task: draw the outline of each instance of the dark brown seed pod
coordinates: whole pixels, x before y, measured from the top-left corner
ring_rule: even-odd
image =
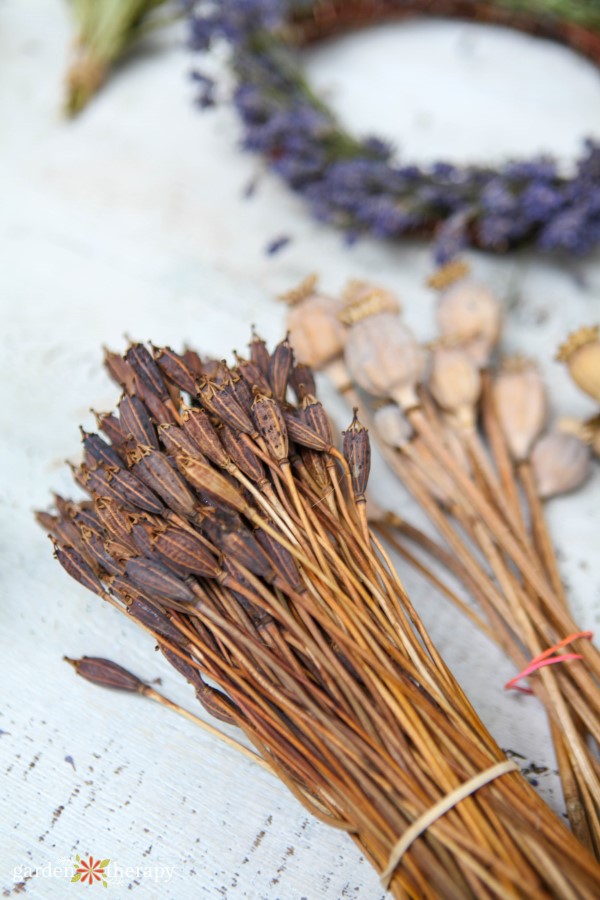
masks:
[[[46,511],[36,511],[34,515],[37,522],[43,529],[55,535],[55,528],[61,520],[57,516],[53,515]]]
[[[185,346],[181,356],[183,361],[190,371],[197,377],[201,377],[204,373],[204,367],[201,359],[197,352]]]
[[[242,513],[247,510],[248,505],[243,496],[228,479],[219,473],[207,463],[180,455],[177,459],[177,464],[186,479],[193,487],[204,495],[218,503]]]
[[[147,445],[156,449],[160,448],[156,432],[144,403],[136,396],[123,396],[118,405],[121,426],[123,434],[132,437],[136,443]]]
[[[128,615],[140,622],[146,627],[165,639],[179,646],[186,646],[187,640],[173,624],[166,614],[141,597],[135,597],[130,599],[127,605],[127,611]]]
[[[159,648],[162,653],[170,664],[194,687],[197,692],[203,690],[206,686],[198,669],[185,660],[180,656],[172,651],[167,647],[159,643]]]
[[[257,392],[252,409],[253,417],[259,433],[263,438],[272,457],[280,463],[288,458],[289,448],[288,437],[284,419],[278,402]]]
[[[140,391],[140,396],[147,408],[152,418],[157,424],[170,423],[176,424],[177,420],[171,409],[172,400],[168,406],[156,395],[145,388]]]
[[[152,527],[144,521],[140,520],[135,523],[132,528],[132,537],[139,554],[151,559],[154,554],[154,533]]]
[[[307,395],[316,395],[316,386],[312,370],[306,365],[302,363],[297,363],[292,369],[289,379],[289,382],[300,403]]]
[[[145,484],[128,471],[124,469],[115,470],[111,469],[99,470],[90,474],[88,484],[92,485],[92,477],[102,475],[103,479],[99,484],[98,489],[94,488],[94,492],[102,496],[106,495],[118,500],[125,508],[135,512],[139,510],[155,514],[161,514],[164,509],[164,505],[155,493]]]
[[[239,725],[242,717],[242,713],[229,697],[222,692],[208,685],[204,684],[202,688],[196,691],[196,695],[203,708],[212,716],[225,723],[231,725]]]
[[[197,396],[202,406],[223,422],[235,430],[254,435],[255,429],[249,417],[237,401],[232,393],[226,391],[224,387],[208,381],[199,381],[197,385]]]
[[[327,468],[326,459],[321,453],[304,448],[301,448],[301,458],[309,473],[317,485],[322,491],[331,490],[331,484]]]
[[[111,378],[128,393],[134,393],[135,389],[135,373],[132,367],[122,356],[104,348],[104,364]]]
[[[286,338],[277,345],[269,360],[269,382],[275,398],[281,402],[285,401],[289,377],[293,366],[293,351],[286,335]]]
[[[223,536],[222,545],[223,552],[230,554],[236,561],[254,574],[268,581],[272,580],[274,573],[269,559],[251,533],[245,529],[227,533]]]
[[[78,548],[81,542],[81,537],[78,528],[69,520],[62,517],[54,516],[47,512],[43,511],[35,512],[36,519],[41,526],[43,528],[59,541],[60,545]]]
[[[93,532],[101,536],[104,530],[102,525],[95,513],[92,509],[79,505],[73,517],[73,523],[79,528],[84,526],[88,528]]]
[[[188,366],[182,357],[167,347],[159,348],[152,346],[154,359],[164,375],[179,389],[193,396],[195,389],[195,373]]]
[[[104,546],[107,552],[117,563],[124,564],[129,559],[136,558],[139,554],[137,548],[133,549],[116,540],[110,538],[105,541]]]
[[[173,574],[166,566],[155,561],[142,558],[129,559],[125,564],[126,575],[132,582],[134,586],[138,585],[145,593],[160,600],[184,602],[193,602],[195,598],[193,593],[187,585]]]
[[[151,448],[138,445],[128,456],[132,470],[138,478],[162,499],[169,508],[186,516],[193,515],[198,505],[197,500],[181,475],[164,454]]]
[[[232,372],[231,376],[229,380],[229,385],[233,392],[236,400],[249,415],[253,401],[253,395],[251,389],[241,376],[236,372]]]
[[[326,443],[330,448],[333,444],[333,437],[330,423],[328,417],[322,404],[314,395],[306,395],[303,400],[301,406],[301,417],[308,427],[315,431]]]
[[[109,534],[115,537],[123,544],[129,547],[130,549],[135,550],[135,544],[131,536],[131,531],[132,527],[131,518],[122,508],[117,502],[107,497],[96,497],[94,503],[94,508],[98,521]]]
[[[219,435],[230,460],[249,478],[253,481],[259,483],[265,478],[265,474],[263,466],[261,462],[252,451],[251,447],[237,434],[226,425],[222,425],[219,431]]]
[[[71,659],[66,656],[62,658],[72,665],[78,675],[95,684],[107,688],[138,693],[143,693],[146,686],[142,681],[126,669],[107,659],[84,656],[80,659]]]
[[[80,553],[72,547],[61,547],[57,542],[53,540],[54,548],[54,556],[69,575],[89,590],[98,595],[104,598],[106,592],[100,580]]]
[[[119,419],[114,415],[110,413],[98,413],[92,410],[92,412],[96,419],[98,429],[107,436],[112,445],[118,450],[123,444],[125,439],[122,431]]]
[[[254,533],[257,540],[265,552],[276,575],[282,582],[298,592],[304,590],[298,569],[294,560],[290,553],[268,534],[261,529],[257,529]]]
[[[227,587],[240,605],[249,616],[253,623],[257,624],[263,621],[266,614],[264,610],[256,604],[250,601],[245,595],[241,593],[232,586],[233,581],[253,595],[256,595],[255,589],[240,569],[236,561],[228,556],[223,557],[223,566],[226,576],[222,584]]]
[[[270,386],[268,381],[260,369],[255,363],[245,359],[236,353],[236,370],[252,392],[254,388],[258,388],[262,393],[270,395]]]
[[[221,568],[218,562],[208,549],[200,537],[196,537],[190,532],[172,528],[168,528],[162,533],[155,535],[152,546],[154,550],[165,563],[173,565],[188,572],[210,578],[216,578],[221,572]]]
[[[80,428],[84,450],[84,462],[91,468],[96,468],[100,465],[104,465],[120,467],[124,467],[124,460],[116,450],[102,439],[99,435],[85,432],[84,428]]]
[[[269,384],[269,373],[270,355],[263,339],[259,337],[253,328],[252,334],[252,338],[249,344],[250,356],[251,360],[261,372]]]
[[[124,570],[123,564],[112,556],[105,547],[105,539],[84,526],[81,528],[81,536],[86,551],[94,560],[101,570],[103,570],[110,575],[116,575],[123,574]]]
[[[348,464],[351,473],[353,490],[356,500],[364,500],[370,469],[370,442],[367,429],[357,419],[357,408],[355,408],[353,420],[347,431],[343,431],[343,454]]]
[[[283,415],[289,437],[292,441],[300,446],[323,452],[329,450],[330,446],[311,428],[300,419],[296,411],[284,410]]]
[[[154,394],[163,402],[169,401],[170,397],[160,369],[145,346],[139,343],[133,343],[127,350],[125,358],[135,372],[139,385],[143,390],[144,395],[148,391]]]
[[[170,424],[163,424],[158,427],[159,438],[170,456],[176,457],[179,454],[183,454],[197,457],[203,459],[204,457],[190,436],[181,427]]]
[[[72,519],[76,513],[78,508],[76,504],[67,498],[63,498],[60,494],[53,494],[56,507],[61,517],[68,520]]]
[[[226,467],[229,462],[229,457],[223,446],[206,410],[182,406],[183,429],[195,444],[204,456],[221,467]],[[193,456],[197,454],[187,454]]]

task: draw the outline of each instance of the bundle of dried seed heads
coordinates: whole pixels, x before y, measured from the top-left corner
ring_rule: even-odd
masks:
[[[238,358],[233,368],[218,360],[201,360],[195,352],[131,345],[123,357],[108,353],[106,366],[125,391],[115,414],[97,416],[101,435],[83,433],[84,461],[73,474],[90,499],[75,503],[56,498],[57,514],[38,516],[53,536],[58,560],[71,576],[142,626],[153,637],[171,664],[195,686],[199,701],[216,717],[240,727],[269,766],[312,813],[331,825],[348,831],[397,897],[590,897],[600,886],[598,865],[507,760],[485,729],[430,640],[393,569],[366,524],[365,493],[369,471],[369,435],[355,417],[344,435],[343,454],[337,451],[309,369],[295,362],[287,339],[272,353],[254,336],[249,359]]]
[[[336,300],[329,307],[329,314],[347,325],[345,348],[337,353],[321,351],[322,369],[372,427],[386,460],[421,505],[444,541],[441,545],[392,514],[377,513],[372,526],[426,574],[431,574],[405,545],[415,543],[460,578],[479,607],[480,614],[463,604],[445,585],[440,587],[505,650],[521,671],[533,660],[531,687],[548,711],[570,821],[579,839],[597,854],[600,850],[600,768],[597,757],[600,740],[600,654],[572,620],[543,511],[542,501],[580,486],[590,472],[590,451],[576,436],[554,433],[540,437],[546,423],[547,403],[541,376],[531,361],[519,358],[506,359],[497,367],[489,363],[501,331],[500,305],[491,292],[460,271],[458,282],[448,285],[443,273],[433,283],[441,289],[437,315],[441,335],[430,347],[429,373],[425,376],[425,350],[390,306],[390,302],[375,303],[380,289],[371,286],[369,303],[355,297],[340,314]],[[569,344],[569,363],[580,384],[590,392],[597,389],[598,336],[589,329]],[[307,298],[295,306],[291,339],[294,346],[302,349],[302,334],[309,326],[316,285],[314,281],[307,286]],[[545,653],[571,637],[568,659]],[[321,294],[321,317],[326,316]]]

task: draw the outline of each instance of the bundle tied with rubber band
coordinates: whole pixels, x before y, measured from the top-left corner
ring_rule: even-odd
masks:
[[[200,703],[240,729],[270,768],[315,817],[349,833],[395,897],[591,897],[600,891],[599,867],[495,744],[432,643],[385,552],[367,525],[365,494],[370,463],[369,434],[356,416],[345,432],[340,452],[308,367],[296,364],[287,339],[271,351],[254,335],[248,359],[237,357],[234,366],[186,351],[131,345],[123,357],[109,353],[106,366],[124,391],[115,413],[98,415],[99,434],[83,433],[84,460],[73,472],[86,497],[76,503],[57,497],[57,512],[38,515],[53,538],[58,561],[78,581],[144,629],[179,672],[193,682]]]

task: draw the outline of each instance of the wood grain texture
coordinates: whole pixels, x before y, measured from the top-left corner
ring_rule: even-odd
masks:
[[[64,458],[78,458],[78,423],[93,429],[89,408],[112,408],[118,395],[101,370],[101,343],[121,347],[123,334],[178,346],[184,341],[221,353],[245,346],[251,321],[271,341],[281,338],[284,312],[270,298],[316,268],[333,290],[349,276],[379,278],[402,295],[408,321],[422,337],[432,336],[432,299],[423,285],[431,265],[426,247],[387,247],[366,241],[348,251],[337,234],[310,221],[297,200],[266,176],[252,202],[241,199],[243,188],[256,175],[257,163],[237,150],[237,124],[227,108],[205,116],[193,109],[186,74],[193,64],[180,48],[181,34],[174,30],[126,64],[81,120],[67,125],[59,115],[61,74],[68,43],[65,3],[6,0],[0,7],[0,294],[2,306],[0,341],[4,396],[0,408],[0,560],[2,583],[0,614],[0,764],[4,774],[0,842],[0,895],[54,900],[83,890],[60,877],[14,878],[15,867],[58,866],[90,853],[142,873],[111,882],[109,896],[183,900],[200,897],[267,900],[380,898],[378,881],[349,839],[311,820],[269,775],[148,701],[98,690],[76,678],[61,656],[107,655],[146,679],[163,678],[162,691],[193,708],[192,691],[179,681],[143,634],[69,580],[51,559],[50,546],[33,521],[31,510],[48,505],[50,491],[71,492]],[[431,23],[389,29],[351,38],[311,53],[310,71],[320,89],[332,89],[331,101],[356,129],[375,127],[373,112],[378,112],[381,131],[402,136],[413,156],[462,158],[553,148],[568,160],[581,136],[600,121],[600,80],[592,68],[564,51],[500,32]],[[512,303],[506,345],[539,357],[560,413],[591,414],[591,405],[571,386],[552,353],[569,328],[599,319],[600,273],[599,259],[567,268],[523,256],[506,260],[478,259],[477,270]],[[501,687],[514,673],[509,663],[409,570],[402,575],[432,634],[500,744],[517,752],[546,797],[560,813],[561,802],[543,714],[533,699],[504,694]],[[600,565],[596,540],[600,480],[598,472],[584,494],[552,503],[549,517],[580,626],[597,629],[600,616]],[[374,495],[420,521],[418,511],[374,459]],[[294,243],[272,259],[263,254],[267,243],[279,234],[291,234]],[[417,87],[420,60],[429,46],[429,90]],[[380,62],[393,36],[399,44],[388,71]],[[159,866],[176,868],[170,882],[156,880]],[[341,426],[350,416],[336,405]]]

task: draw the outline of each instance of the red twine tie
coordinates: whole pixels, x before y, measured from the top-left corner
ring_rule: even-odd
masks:
[[[581,654],[571,653],[566,653],[550,658],[552,654],[561,648],[577,639],[584,638],[591,640],[593,639],[593,632],[589,631],[584,631],[571,634],[555,645],[551,647],[532,659],[528,666],[517,675],[505,684],[505,690],[514,689],[526,694],[533,694],[531,689],[518,685],[519,681],[529,676],[537,670],[546,666],[573,660],[582,660]]]

